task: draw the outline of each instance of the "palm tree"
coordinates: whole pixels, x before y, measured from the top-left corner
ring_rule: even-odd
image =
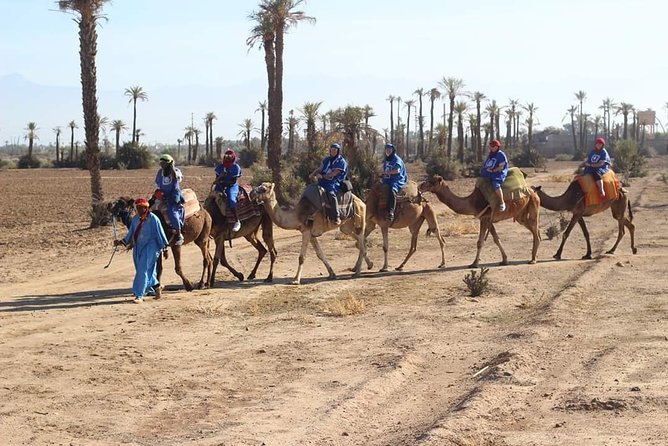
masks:
[[[586,99],[586,92],[581,90],[575,93],[574,92],[575,97],[579,102],[579,118],[578,122],[579,126],[579,140],[580,148],[583,150],[585,146],[585,140],[584,142],[585,137],[583,113],[583,103]]]
[[[29,122],[27,125],[25,139],[27,139],[29,143],[28,146],[28,156],[31,160],[33,156],[33,144],[35,139],[39,139],[37,135],[37,130],[39,130],[35,122]]]
[[[138,148],[139,145],[139,141],[141,136],[145,136],[145,133],[139,128],[136,129],[135,139],[135,143]]]
[[[595,115],[593,122],[594,126],[594,139],[598,138],[599,129],[601,126],[602,121],[603,123],[603,117],[600,115]]]
[[[408,156],[410,155],[410,120],[411,108],[414,108],[415,101],[411,99],[405,101],[405,107],[407,110],[406,132],[405,149],[403,155]]]
[[[458,78],[444,78],[438,84],[443,88],[447,94],[449,99],[450,111],[448,118],[448,130],[449,128],[447,143],[447,157],[451,159],[452,136],[452,132],[454,116],[453,117],[455,102],[455,98],[462,93],[462,89],[464,86],[463,80]]]
[[[137,105],[137,100],[146,101],[148,100],[148,96],[146,92],[139,86],[134,86],[125,89],[124,95],[130,97],[129,102],[133,102],[133,119],[132,134],[133,136],[132,143],[136,145],[137,144],[136,137],[136,122],[137,110],[136,103]]]
[[[605,98],[602,103],[602,104],[599,108],[603,110],[603,121],[604,131],[606,142],[611,136],[611,111],[618,105],[613,102],[613,100],[609,98]]]
[[[403,144],[403,129],[399,131],[399,127],[401,124],[400,111],[402,99],[399,95],[395,99],[397,103],[397,107],[396,108],[397,112],[397,116],[396,131],[394,135],[395,145],[397,145],[397,150],[402,150],[401,147]]]
[[[419,141],[417,151],[417,155],[420,159],[424,159],[424,128],[423,105],[423,97],[425,94],[423,88],[419,88],[414,91],[415,96],[416,94],[419,102],[418,115],[419,137]]]
[[[69,12],[76,16],[75,20],[79,27],[80,58],[82,93],[82,100],[84,121],[86,152],[88,167],[91,177],[91,188],[93,215],[98,216],[106,215],[106,211],[102,211],[103,207],[103,196],[100,171],[99,150],[99,134],[96,87],[96,70],[97,36],[96,27],[98,19],[103,18],[101,13],[104,5],[109,0],[59,0],[58,4],[60,11]],[[91,226],[96,226],[100,221],[94,217]]]
[[[432,88],[429,93],[430,101],[430,127],[428,145],[430,153],[432,150],[432,143],[434,132],[434,103],[436,99],[440,98],[440,91],[436,88]]]
[[[533,125],[534,121],[533,116],[538,109],[533,103],[528,103],[523,107],[529,114],[529,115],[526,121],[528,129],[527,153],[530,153],[532,148],[532,137]]]
[[[497,104],[496,100],[492,100],[491,103],[486,106],[485,111],[490,118],[489,127],[489,139],[491,140],[496,139],[495,126],[495,120],[498,114],[500,109]],[[497,124],[498,126],[498,121]]]
[[[311,23],[315,23],[315,18],[308,16],[302,11],[294,10],[305,0],[261,0],[257,11],[250,14],[249,19],[255,23],[246,42],[251,48],[257,44],[264,48],[268,85],[268,113],[269,117],[268,154],[268,164],[272,171],[272,176],[277,189],[277,198],[282,199],[280,162],[282,151],[282,117],[283,95],[283,67],[284,35],[291,28],[303,21]]]
[[[347,106],[344,108],[340,108],[336,110],[332,111],[332,123],[343,135],[343,151],[346,155],[349,166],[358,166],[360,158],[358,148],[358,139],[364,124],[364,108],[355,106]]]
[[[628,136],[628,114],[635,110],[632,104],[622,102],[616,107],[615,114],[617,115],[621,114],[623,117],[623,129],[622,140],[626,140]]]
[[[265,119],[267,107],[267,101],[259,102],[259,108],[255,110],[261,112],[261,127],[260,131],[261,141],[261,150],[264,151],[266,150],[266,138],[265,123]]]
[[[312,156],[317,153],[316,142],[317,134],[316,123],[318,116],[319,108],[323,101],[319,102],[307,102],[299,109],[306,123],[306,137],[308,152]]]
[[[366,150],[367,154],[370,154],[371,148],[375,146],[376,139],[378,135],[378,132],[370,127],[369,122],[369,118],[376,116],[371,106],[367,104],[363,107],[364,115],[364,128],[365,138],[367,143]]]
[[[193,160],[197,165],[198,161],[199,139],[200,133],[201,135],[201,130],[197,128],[193,128],[193,132],[195,139],[195,143],[193,149]]]
[[[187,161],[189,165],[192,161],[192,139],[194,135],[195,128],[192,125],[185,128],[184,139],[186,139],[188,143],[188,148]]]
[[[111,126],[111,127],[114,132],[115,130],[115,150],[117,154],[120,147],[120,133],[127,128],[125,123],[121,120],[116,120],[112,121]]]
[[[463,124],[464,120],[463,115],[468,110],[468,104],[464,101],[457,101],[454,106],[453,110],[457,115],[457,129],[458,133],[457,140],[457,156],[460,163],[464,164],[464,131]]]
[[[183,140],[179,138],[177,140],[177,162],[181,157],[181,145],[183,142]]]
[[[574,150],[574,160],[580,160],[585,156],[578,148],[576,136],[575,118],[575,114],[578,110],[577,106],[573,104],[567,111],[570,116],[571,120],[571,131],[573,136]]]
[[[481,131],[481,124],[482,120],[481,103],[487,97],[481,92],[477,91],[473,93],[472,97],[476,105],[476,109],[475,134],[475,154],[477,162],[481,162],[483,154],[482,148]]]
[[[393,104],[396,98],[393,95],[389,95],[387,99],[386,100],[390,102],[390,141],[388,142],[394,142],[394,125]]]
[[[299,120],[298,118],[294,116],[294,111],[292,108],[289,112],[289,116],[285,123],[288,128],[288,141],[287,156],[290,157],[294,154],[295,134]]]
[[[53,131],[56,135],[56,163],[58,163],[61,161],[60,148],[60,136],[62,132],[62,128],[59,126],[52,128]]]
[[[78,126],[74,120],[67,125],[70,127],[71,131],[71,144],[69,158],[69,162],[73,162],[74,148],[74,129],[79,127]]]
[[[217,119],[217,117],[214,112],[208,112],[205,117],[206,125],[206,129],[208,129],[207,138],[206,137],[207,143],[207,157],[213,158],[213,145],[214,141],[213,134],[213,121]]]
[[[251,139],[251,133],[253,129],[253,123],[251,119],[248,118],[243,120],[243,122],[239,125],[242,129],[238,134],[238,136],[242,136],[247,150],[250,151],[251,147],[250,143]]]

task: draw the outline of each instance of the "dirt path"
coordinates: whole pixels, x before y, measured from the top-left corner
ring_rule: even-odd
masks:
[[[476,251],[470,220],[455,216],[440,204],[436,204],[446,241],[447,268],[436,270],[440,258],[437,240],[420,238],[418,251],[402,273],[365,272],[360,279],[346,280],[355,258],[352,240],[325,234],[323,246],[342,280],[324,281],[325,271],[313,252],[309,250],[302,287],[288,285],[297,264],[299,235],[278,230],[276,284],[262,284],[269,262],[260,267],[257,281],[240,283],[219,272],[220,288],[190,293],[183,291],[169,261],[164,282],[170,285],[165,300],[136,305],[127,302],[133,272],[129,254],[117,254],[110,268],[102,269],[110,257],[109,230],[81,231],[81,246],[67,249],[62,245],[82,226],[75,213],[48,250],[52,265],[37,268],[39,274],[31,279],[30,256],[12,248],[2,253],[0,268],[15,280],[3,280],[0,301],[0,430],[3,444],[272,445],[596,445],[668,445],[664,421],[668,413],[666,266],[668,262],[668,190],[653,172],[630,187],[635,213],[637,255],[631,256],[627,234],[614,256],[601,255],[616,239],[616,222],[606,213],[588,219],[595,260],[577,260],[584,252],[583,236],[574,230],[559,263],[551,259],[559,240],[542,240],[537,265],[525,265],[530,255],[530,233],[515,223],[503,223],[497,226],[512,265],[495,267],[501,256],[491,241],[483,249],[482,264],[490,267],[491,293],[477,299],[469,298],[462,280]],[[571,168],[567,166],[529,179],[554,195],[565,188],[565,183],[553,181]],[[247,272],[254,262],[254,250],[242,241],[229,250],[231,261]],[[408,231],[391,232],[391,267],[402,261],[409,243]],[[185,260],[189,276],[199,276],[198,249],[186,247]],[[383,258],[379,232],[371,236],[371,255],[379,268]],[[343,300],[365,305],[357,315],[339,316]],[[16,239],[33,251],[35,242],[3,235],[0,248],[14,246]],[[545,211],[542,218],[542,230],[557,217]],[[451,186],[463,195],[471,184],[463,181]],[[40,225],[29,226],[40,241]]]

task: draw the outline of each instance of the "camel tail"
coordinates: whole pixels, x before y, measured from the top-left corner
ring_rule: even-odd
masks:
[[[633,220],[633,215],[631,201],[629,198],[627,206],[629,214],[629,221],[632,222]]]

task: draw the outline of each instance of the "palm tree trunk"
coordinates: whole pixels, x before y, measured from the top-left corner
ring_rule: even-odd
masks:
[[[272,109],[269,114],[270,118],[270,131],[269,142],[272,152],[272,178],[276,188],[276,194],[279,201],[284,201],[281,184],[282,180],[280,161],[282,154],[282,116],[283,94],[282,86],[283,74],[284,31],[280,26],[276,33],[275,40],[275,68],[274,97],[272,103]]]
[[[417,155],[420,159],[424,159],[424,126],[423,107],[422,94],[419,97],[419,114],[418,118],[419,128],[419,143],[417,151]]]
[[[71,131],[71,144],[69,156],[69,162],[72,162],[74,151],[74,129],[72,126]]]
[[[120,129],[118,129],[116,130],[115,143],[115,153],[117,157],[118,153],[120,145]]]
[[[433,97],[430,97],[430,129],[428,143],[428,148],[431,153],[432,147],[433,134],[434,124],[434,102],[435,102]]]
[[[136,144],[136,119],[137,111],[136,107],[137,99],[136,96],[133,100],[133,120],[132,137],[132,141],[133,145]]]
[[[393,101],[390,101],[390,121],[391,125],[390,134],[390,142],[392,143],[396,142],[394,140],[394,126],[393,105]]]
[[[448,130],[447,145],[447,158],[450,159],[451,157],[452,140],[453,132],[452,130],[454,118],[453,114],[454,108],[455,99],[454,95],[451,95],[450,100],[450,111],[448,117],[448,127],[447,132]]]

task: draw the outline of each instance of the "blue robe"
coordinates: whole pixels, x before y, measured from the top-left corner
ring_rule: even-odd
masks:
[[[172,227],[180,232],[185,219],[185,211],[183,205],[183,197],[180,186],[180,182],[184,178],[178,168],[174,168],[175,172],[176,180],[175,182],[170,176],[165,177],[161,168],[157,173],[155,181],[156,186],[163,194],[163,199],[167,201],[168,206],[169,222]]]
[[[318,184],[330,194],[336,194],[340,189],[341,182],[346,179],[347,169],[347,161],[341,156],[339,155],[335,157],[328,156],[323,161],[321,169],[319,173],[325,175],[337,169],[341,169],[341,173],[331,179],[325,179],[323,178],[319,179]]]
[[[235,162],[229,167],[225,167],[221,162],[216,166],[215,170],[217,181],[215,187],[215,191],[222,192],[224,191],[227,197],[227,204],[230,209],[235,209],[237,206],[237,200],[239,192],[239,186],[236,179],[241,176],[241,167]]]
[[[499,150],[495,153],[489,153],[481,171],[481,176],[484,177],[489,178],[494,189],[499,189],[507,176],[509,167],[508,164],[508,160],[504,152]],[[489,172],[488,169],[494,169],[502,163],[504,163],[503,170],[498,172]]]
[[[383,167],[384,174],[382,182],[390,186],[394,193],[397,193],[407,182],[407,175],[405,165],[402,159],[394,153],[390,158],[385,160]],[[400,171],[396,174],[390,175],[385,172],[398,169]]]
[[[140,230],[137,237],[134,241],[133,252],[133,261],[136,271],[133,283],[132,290],[135,297],[144,297],[147,291],[158,284],[157,275],[157,262],[163,249],[168,245],[168,241],[158,217],[150,212]],[[130,243],[140,222],[140,217],[136,214],[132,220],[127,234],[123,240],[126,245]]]
[[[606,164],[600,167],[595,167],[587,166],[583,169],[585,174],[596,174],[600,177],[607,173],[610,167],[611,161],[609,154],[605,148],[601,148],[600,152],[592,149],[587,156],[586,161],[591,164],[595,164],[602,161]]]

